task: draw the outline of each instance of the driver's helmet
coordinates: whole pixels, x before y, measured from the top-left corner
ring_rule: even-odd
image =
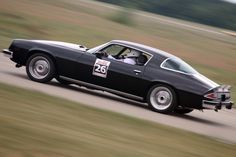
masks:
[[[128,58],[135,58],[140,56],[140,52],[135,50],[131,50],[127,55]]]

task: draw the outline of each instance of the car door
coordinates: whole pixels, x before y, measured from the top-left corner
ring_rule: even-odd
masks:
[[[145,88],[145,82],[143,79],[143,75],[145,70],[145,66],[141,66],[128,64],[120,61],[114,60],[108,58],[104,60],[106,60],[110,61],[110,65],[108,71],[106,81],[107,85],[106,86],[115,90],[127,93],[138,96],[143,96],[143,91]]]
[[[144,90],[146,86],[146,82],[143,79],[143,75],[145,70],[145,66],[143,65],[134,65],[127,63],[124,62],[120,56],[126,56],[132,48],[121,45],[117,45],[113,44],[115,45],[111,45],[101,51],[105,51],[109,56],[107,57],[101,58],[104,60],[108,62],[109,62],[109,66],[107,70],[106,78],[104,82],[104,86],[108,87],[108,88],[138,96],[143,96]],[[143,53],[138,50],[134,50],[137,51],[141,54]],[[115,47],[117,48],[111,48],[113,47],[111,46]],[[111,55],[112,57],[108,57]],[[116,58],[112,58],[114,57],[118,57]]]

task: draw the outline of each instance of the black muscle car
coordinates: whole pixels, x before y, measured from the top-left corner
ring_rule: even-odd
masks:
[[[150,109],[162,113],[166,113],[175,112],[184,114],[193,111],[193,109],[210,109],[219,110],[223,106],[231,110],[233,103],[230,97],[230,86],[226,85],[219,85],[199,73],[181,59],[175,56],[161,50],[140,44],[126,41],[114,40],[96,47],[89,49],[83,46],[69,43],[52,41],[38,40],[30,40],[14,39],[8,49],[4,49],[3,53],[16,63],[16,67],[26,66],[26,71],[29,78],[34,81],[44,83],[56,78],[60,83],[67,84],[76,84],[95,89],[106,91],[128,98],[148,103]]]

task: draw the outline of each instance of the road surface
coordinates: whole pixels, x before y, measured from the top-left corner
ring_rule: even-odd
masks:
[[[15,64],[7,58],[0,53],[0,82],[13,85],[20,87],[45,93],[50,95],[59,97],[81,103],[85,105],[91,106],[102,109],[120,113],[126,115],[154,122],[171,126],[194,132],[200,134],[205,135],[224,142],[236,144],[236,110],[227,110],[225,109],[218,112],[210,111],[194,111],[187,115],[165,115],[153,112],[147,109],[146,104],[143,104],[116,96],[108,93],[94,90],[90,90],[82,87],[72,86],[63,86],[54,80],[47,84],[43,84],[30,81],[27,77],[24,67],[19,68],[15,68]]]

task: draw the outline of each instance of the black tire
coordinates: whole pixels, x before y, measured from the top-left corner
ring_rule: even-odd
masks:
[[[56,77],[56,80],[60,83],[64,85],[70,85],[72,83],[68,81],[60,78],[58,77]]]
[[[26,64],[26,70],[28,77],[32,80],[37,82],[44,83],[51,81],[54,78],[55,74],[55,67],[54,63],[51,58],[47,55],[42,53],[36,53],[29,57]]]
[[[149,108],[154,111],[156,112],[168,114],[167,113],[173,112],[175,107],[177,106],[176,95],[174,90],[170,87],[166,85],[159,84],[154,86],[149,90],[147,97],[147,100]]]
[[[177,108],[173,110],[175,111],[173,112],[180,114],[185,114],[189,113],[193,111],[193,109],[183,108],[184,109]]]

